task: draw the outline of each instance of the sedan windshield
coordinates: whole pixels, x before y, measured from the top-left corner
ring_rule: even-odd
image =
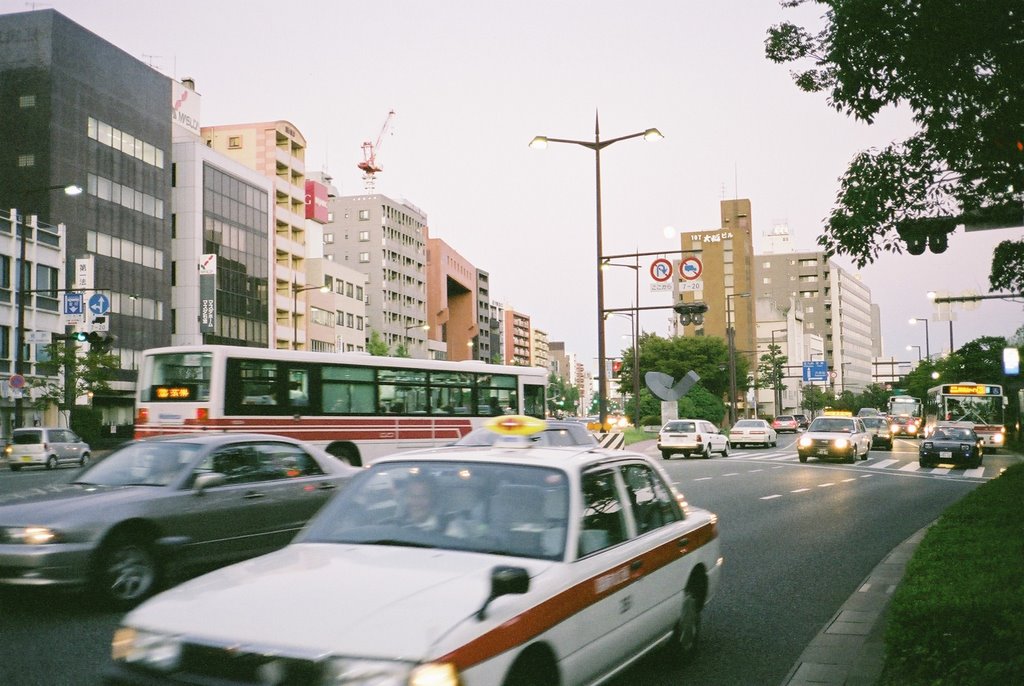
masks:
[[[198,444],[174,441],[176,442],[141,442],[129,444],[115,451],[105,458],[95,463],[79,475],[75,483],[108,486],[142,485],[155,486],[165,486],[175,481],[182,472],[189,469],[195,457],[202,447]]]
[[[816,418],[810,425],[808,430],[812,432],[835,432],[852,433],[854,429],[854,424],[850,419],[834,418]]]
[[[438,548],[557,560],[564,555],[568,513],[568,488],[566,474],[556,469],[526,465],[481,464],[460,462],[409,462],[376,465],[363,472],[312,521],[295,542],[341,543]]]

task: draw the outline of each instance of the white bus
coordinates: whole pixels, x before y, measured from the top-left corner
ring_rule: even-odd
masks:
[[[1008,402],[1001,385],[995,384],[968,382],[951,384],[941,384],[928,390],[925,436],[930,436],[938,421],[971,423],[977,435],[984,440],[986,451],[992,451],[1005,446],[1006,431],[1004,415]]]
[[[322,353],[213,345],[154,348],[142,353],[136,399],[135,438],[187,432],[214,431],[244,431],[285,435],[313,443],[358,467],[384,455],[403,450],[444,445],[460,438],[492,416],[515,413],[544,418],[547,370],[537,367],[493,365],[475,361],[456,362],[373,356],[363,353]]]

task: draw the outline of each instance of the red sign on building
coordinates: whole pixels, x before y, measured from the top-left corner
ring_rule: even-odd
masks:
[[[328,223],[328,190],[326,185],[314,180],[306,180],[305,185],[305,217],[322,224]]]

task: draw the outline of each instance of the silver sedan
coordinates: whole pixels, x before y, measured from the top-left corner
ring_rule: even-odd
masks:
[[[215,567],[282,548],[347,480],[358,471],[318,448],[284,437],[254,434],[219,433],[175,436],[128,443],[78,473],[71,482],[0,496],[0,585],[19,586],[88,585],[113,607],[130,607],[153,592],[174,572]]]
[[[759,445],[763,447],[777,447],[777,433],[765,419],[743,419],[738,421],[729,429],[729,442],[733,446]]]

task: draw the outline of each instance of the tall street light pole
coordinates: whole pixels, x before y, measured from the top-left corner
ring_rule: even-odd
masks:
[[[916,348],[918,356],[919,363],[922,361],[921,346],[917,345],[907,345],[906,348],[909,351]]]
[[[734,297],[750,297],[750,292],[737,294],[733,293],[726,293],[727,313],[727,327],[726,331],[728,350],[729,376],[729,412],[730,426],[736,423],[736,397],[737,393],[736,372],[736,365],[735,334],[732,323],[732,301]]]
[[[639,405],[640,392],[639,373],[639,354],[638,350],[639,332],[639,275],[640,271],[639,258],[639,253],[634,254],[635,261],[633,265],[611,262],[606,260],[602,261],[602,268],[609,266],[618,266],[635,270],[635,283],[634,306],[632,315],[633,371],[633,383],[634,413],[633,421],[634,426],[638,426],[640,412]]]
[[[17,312],[15,364],[14,373],[24,378],[25,368],[25,296],[32,292],[30,271],[26,268],[27,258],[27,217],[20,219],[16,210],[11,210],[12,234],[16,233],[19,237],[19,261],[17,272],[16,292],[17,296]],[[57,185],[24,191],[23,195],[45,193],[56,190],[62,190],[67,196],[78,196],[84,191],[80,186],[72,185]],[[14,403],[14,429],[23,426],[23,390],[17,394]]]
[[[297,295],[301,292],[312,290],[319,290],[322,292],[328,292],[329,288],[325,285],[315,285],[300,287],[294,282],[292,283],[293,303],[293,310],[292,314],[293,322],[293,349],[297,349],[297,321],[298,317],[297,302]]]
[[[595,155],[596,225],[597,306],[599,421],[603,431],[607,414],[607,372],[605,368],[606,352],[604,330],[604,284],[601,266],[603,255],[602,228],[601,181],[600,150],[612,144],[624,140],[642,137],[646,140],[658,140],[664,137],[657,128],[649,128],[644,131],[602,141],[600,137],[598,115],[595,113],[595,137],[593,142],[537,136],[529,144],[531,148],[544,149],[548,143],[563,143],[577,145],[593,150]]]
[[[911,325],[915,324],[919,321],[923,321],[925,324],[925,332],[926,336],[925,351],[925,358],[930,360],[930,353],[929,330],[929,320],[926,318],[918,317],[908,319]]]

